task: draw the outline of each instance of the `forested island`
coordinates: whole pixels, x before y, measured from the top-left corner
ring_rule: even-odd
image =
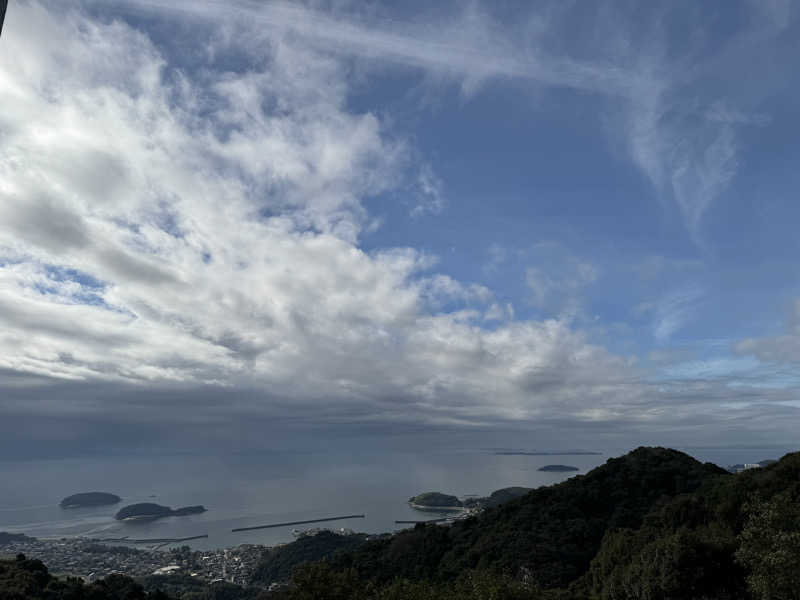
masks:
[[[153,503],[138,503],[121,508],[115,515],[115,519],[120,520],[132,521],[141,520],[153,520],[165,517],[174,516],[182,516],[206,512],[207,509],[202,505],[190,506],[174,509]]]
[[[426,492],[410,498],[408,503],[414,508],[425,510],[430,510],[434,509],[443,510],[458,510],[463,508],[463,504],[456,496],[440,493],[442,492]]]
[[[105,492],[85,492],[75,494],[67,497],[62,500],[59,505],[63,508],[70,508],[89,507],[118,504],[122,499],[117,495]]]

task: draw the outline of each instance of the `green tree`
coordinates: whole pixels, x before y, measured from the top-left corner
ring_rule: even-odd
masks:
[[[739,536],[740,546],[736,554],[737,559],[748,569],[747,584],[754,597],[761,600],[800,600],[800,506],[796,497],[787,491],[778,494],[770,500],[758,502],[748,508],[750,515],[746,525]]]
[[[368,596],[367,591],[355,572],[351,569],[340,571],[333,571],[325,560],[314,563],[306,563],[296,567],[292,574],[292,579],[294,586],[289,595],[291,600],[366,600]]]

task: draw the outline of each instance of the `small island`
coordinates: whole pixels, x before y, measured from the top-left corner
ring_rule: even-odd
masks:
[[[547,465],[542,467],[538,469],[538,471],[551,472],[563,472],[576,471],[580,470],[577,467],[565,465],[561,465],[555,464],[557,465]]]
[[[109,505],[115,504],[120,502],[121,498],[114,494],[103,492],[86,492],[72,495],[65,498],[59,504],[61,508],[70,508],[91,507]]]
[[[153,503],[139,503],[124,507],[117,512],[114,519],[125,521],[149,521],[165,517],[174,516],[184,516],[206,512],[206,508],[202,505],[190,506],[174,509]]]
[[[448,510],[463,510],[463,504],[456,496],[444,494],[437,492],[426,492],[413,497],[408,500],[411,507],[420,510],[432,510],[437,511]]]

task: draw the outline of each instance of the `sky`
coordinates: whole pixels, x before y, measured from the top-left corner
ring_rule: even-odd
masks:
[[[0,45],[0,454],[19,457],[148,451],[229,452],[346,446],[498,445],[537,449],[639,445],[796,445],[800,413],[799,147],[800,131],[800,5],[783,1],[640,2],[442,2],[195,0],[11,0]]]

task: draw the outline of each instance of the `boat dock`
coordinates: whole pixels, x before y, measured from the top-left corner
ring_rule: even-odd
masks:
[[[255,526],[235,528],[230,531],[237,532],[280,527],[307,524],[356,518],[365,518],[365,514],[360,514],[356,515],[350,515],[335,517],[330,517],[315,519],[279,523]]]

